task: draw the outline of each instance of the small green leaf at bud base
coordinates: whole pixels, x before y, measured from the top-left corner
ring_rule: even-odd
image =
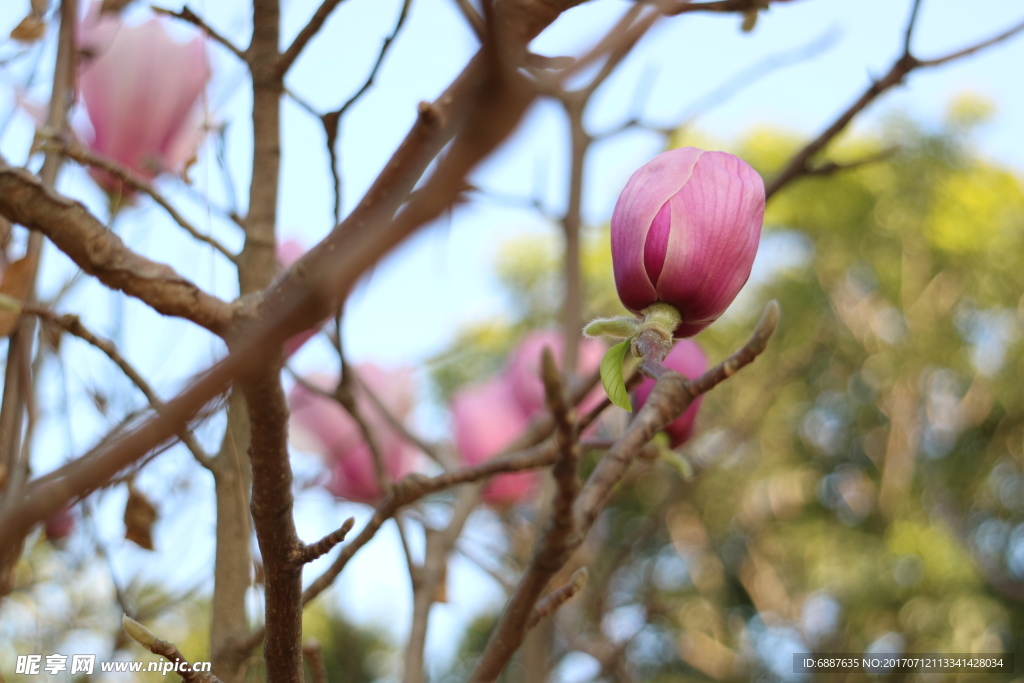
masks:
[[[632,406],[625,385],[623,370],[626,356],[630,349],[632,339],[627,340],[615,345],[608,350],[603,359],[600,366],[600,373],[603,386],[609,398],[613,404],[622,408],[628,412],[632,412]]]
[[[639,320],[634,317],[623,316],[612,318],[598,318],[589,323],[583,330],[583,335],[590,338],[607,337],[614,339],[626,339],[636,335],[640,324]]]

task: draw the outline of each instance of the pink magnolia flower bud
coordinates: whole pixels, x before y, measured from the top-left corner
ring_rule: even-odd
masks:
[[[707,358],[697,343],[688,339],[678,340],[664,361],[664,365],[691,380],[700,377],[708,368]],[[682,415],[662,429],[669,435],[671,448],[675,448],[686,442],[692,435],[694,424],[703,394],[694,400]],[[653,379],[645,378],[636,390],[635,396],[638,409],[645,404],[656,383]]]
[[[704,329],[723,313],[747,281],[757,249],[764,214],[765,200],[763,180],[748,164],[731,154],[688,147],[661,153],[634,173],[616,203],[611,222],[611,237],[614,273],[619,297],[626,307],[637,313],[659,301],[673,305],[681,315],[682,321],[675,329],[675,337],[690,337]]]
[[[351,501],[376,504],[382,497],[372,453],[358,425],[345,409],[335,401],[298,384],[290,393],[292,438],[298,447],[319,453],[332,473],[326,487],[334,496]],[[415,451],[387,422],[362,388],[355,388],[356,405],[375,437],[388,480],[394,481],[411,472],[415,464]],[[388,371],[367,363],[356,368],[358,376],[397,420],[402,421],[408,416],[413,404],[413,387],[411,371],[407,369]],[[312,385],[330,392],[336,387],[336,379],[322,375],[315,375],[305,379]]]
[[[523,433],[529,422],[528,416],[520,408],[507,377],[499,375],[481,384],[471,385],[459,390],[452,399],[452,408],[456,445],[465,463],[471,465],[478,464],[500,453]],[[486,503],[499,507],[507,507],[532,497],[539,483],[539,474],[536,470],[495,476],[484,489],[483,498]]]
[[[557,363],[561,367],[564,356],[564,339],[561,333],[553,330],[539,330],[526,335],[510,356],[506,371],[512,393],[521,409],[530,418],[546,410],[544,385],[540,375],[541,354],[544,347],[550,347]],[[606,349],[602,343],[594,339],[584,339],[580,341],[578,369],[580,375],[589,375],[598,369]],[[596,406],[605,396],[599,386],[582,401],[580,407],[581,411],[586,411]]]
[[[100,3],[94,2],[79,28],[79,43],[83,55],[79,76],[79,87],[93,130],[88,146],[97,153],[119,162],[149,181],[164,172],[180,172],[193,155],[202,135],[201,120],[197,105],[210,74],[203,37],[198,36],[186,43],[178,42],[167,32],[163,20],[154,18],[135,26],[124,24],[115,12],[100,15]],[[93,178],[108,191],[120,191],[120,183],[102,172],[92,171]]]

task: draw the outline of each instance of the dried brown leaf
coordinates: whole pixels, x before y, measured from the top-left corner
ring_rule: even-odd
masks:
[[[148,550],[153,550],[152,527],[157,518],[157,510],[145,495],[130,487],[124,515],[124,520],[126,527],[125,538]]]
[[[45,21],[41,17],[34,13],[30,13],[11,31],[10,38],[21,42],[30,43],[36,42],[45,35],[46,27]]]
[[[4,271],[0,286],[0,292],[23,302],[28,296],[32,287],[32,277],[35,271],[34,260],[27,257],[14,262]],[[5,310],[0,310],[0,336],[5,336],[11,334],[17,326],[20,314]]]

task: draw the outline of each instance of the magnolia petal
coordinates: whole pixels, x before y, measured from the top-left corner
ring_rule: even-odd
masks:
[[[210,75],[203,38],[198,37],[186,43],[178,42],[168,34],[161,20],[152,19],[138,26],[127,26],[112,13],[99,17],[95,3],[80,27],[84,57],[80,73],[80,88],[93,130],[92,149],[127,166],[144,178],[151,179],[165,170],[178,171],[191,156],[202,134],[200,120],[195,114],[196,105]]]
[[[558,366],[562,367],[564,360],[564,336],[555,330],[539,330],[530,333],[523,338],[511,355],[505,372],[511,392],[522,412],[530,418],[545,411],[545,391],[540,375],[540,357],[544,347],[550,347]],[[582,339],[579,344],[577,370],[577,375],[584,376],[596,372],[604,355],[605,345],[596,339]],[[603,395],[598,387],[584,399],[584,404],[592,407],[600,403]]]
[[[358,426],[342,406],[332,399],[321,395],[298,383],[289,394],[289,402],[291,409],[291,419],[293,424],[317,440],[326,451],[321,454],[341,452],[353,447],[363,440]],[[315,375],[303,379],[311,384],[327,391],[333,391],[334,383],[326,375]]]
[[[289,401],[292,413],[291,424],[292,440],[295,445],[317,451],[332,474],[326,488],[338,498],[375,505],[383,494],[380,489],[376,463],[360,428],[348,413],[335,400],[323,396],[299,384],[290,392]],[[355,395],[360,415],[373,433],[384,467],[386,479],[395,481],[412,471],[416,465],[416,453],[383,416],[365,392],[357,389]],[[404,420],[411,408],[414,390],[410,370],[388,371],[372,365],[362,365],[354,369],[396,419]],[[323,375],[314,375],[305,379],[314,386],[330,390],[337,384],[336,379]]]
[[[707,152],[696,164],[688,183],[670,201],[673,226],[665,261],[657,289],[658,298],[679,308],[683,320],[676,332],[677,336],[690,336],[707,327],[722,314],[748,279],[759,241],[764,212],[764,187],[760,176],[743,161],[732,155],[720,152]]]
[[[611,237],[614,275],[619,296],[624,305],[636,313],[657,301],[657,292],[648,275],[643,260],[648,233],[654,220],[666,202],[686,184],[697,161],[704,152],[696,148],[680,148],[660,154],[636,171],[627,183],[616,204],[611,221]]]
[[[464,462],[470,465],[478,464],[500,453],[516,439],[528,426],[529,420],[519,406],[506,378],[500,375],[484,383],[465,387],[455,394],[452,400],[452,409],[456,446]],[[516,473],[494,476],[484,490],[484,501],[493,505],[508,506],[523,500],[534,493],[539,478],[537,472]]]

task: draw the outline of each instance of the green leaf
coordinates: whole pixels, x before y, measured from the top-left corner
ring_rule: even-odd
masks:
[[[623,373],[623,367],[626,355],[629,351],[632,340],[629,339],[613,346],[607,351],[601,362],[600,371],[603,386],[611,402],[627,411],[632,413],[632,406],[625,385]]]

